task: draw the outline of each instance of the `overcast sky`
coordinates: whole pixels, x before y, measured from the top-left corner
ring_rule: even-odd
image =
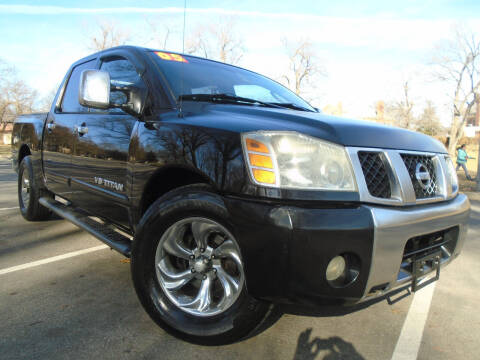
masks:
[[[310,39],[327,73],[325,77],[318,78],[309,95],[314,105],[321,107],[342,102],[346,115],[353,117],[374,116],[373,103],[380,99],[387,101],[400,99],[403,81],[407,80],[420,110],[426,99],[434,101],[443,120],[448,119],[447,96],[448,88],[432,81],[428,66],[433,46],[450,36],[454,23],[465,23],[480,34],[480,1],[411,1],[380,1],[376,0],[356,1],[301,1],[260,1],[256,0],[230,1],[187,1],[186,26],[187,35],[200,22],[217,23],[220,18],[234,14],[237,20],[236,32],[244,41],[246,53],[239,65],[277,79],[287,64],[280,39]],[[146,19],[167,25],[173,32],[167,45],[168,50],[182,51],[183,1],[129,1],[125,0],[41,1],[0,1],[0,58],[16,66],[21,76],[33,87],[45,94],[58,84],[71,63],[88,54],[87,39],[98,21],[103,19],[112,20],[130,32],[129,44],[157,46],[151,42]]]

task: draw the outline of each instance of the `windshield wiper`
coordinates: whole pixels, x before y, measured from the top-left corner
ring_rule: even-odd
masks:
[[[312,110],[295,104],[293,103],[270,103],[268,104],[276,105],[281,107],[286,108],[297,110],[312,112],[316,112]]]
[[[284,108],[286,107],[279,104],[263,102],[255,99],[248,98],[225,94],[185,94],[179,96],[179,100],[196,101],[222,102],[230,102],[252,104],[258,104],[264,106],[278,108]]]

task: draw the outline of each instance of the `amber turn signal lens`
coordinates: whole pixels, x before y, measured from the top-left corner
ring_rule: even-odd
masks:
[[[264,153],[269,153],[268,147],[264,144],[258,141],[252,139],[248,139],[247,137],[246,141],[247,149],[248,151],[252,151]]]
[[[275,176],[274,172],[270,171],[263,170],[257,169],[253,169],[253,175],[257,182],[271,184],[275,184]]]
[[[273,164],[271,158],[268,156],[256,154],[249,153],[249,158],[251,166],[255,166],[273,169]]]

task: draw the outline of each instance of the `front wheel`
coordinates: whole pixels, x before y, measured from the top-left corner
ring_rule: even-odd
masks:
[[[241,252],[225,210],[218,201],[211,201],[217,196],[201,185],[184,187],[173,191],[156,201],[143,216],[132,250],[132,274],[136,290],[143,305],[151,317],[163,328],[177,336],[188,341],[201,344],[214,345],[234,342],[244,337],[258,325],[265,316],[269,308],[268,304],[256,300],[248,294]]]

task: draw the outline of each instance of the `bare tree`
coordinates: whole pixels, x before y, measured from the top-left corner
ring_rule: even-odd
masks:
[[[44,112],[48,112],[50,109],[57,92],[59,85],[56,86],[51,88],[49,92],[39,100],[38,105],[38,110]]]
[[[129,40],[129,34],[127,30],[118,25],[112,21],[102,20],[98,20],[96,25],[96,29],[88,36],[88,49],[95,51],[99,51],[107,49],[113,47],[123,45]]]
[[[410,98],[408,81],[405,81],[403,85],[403,100],[399,101],[387,103],[385,106],[385,116],[393,120],[394,125],[408,129],[412,129],[414,125],[414,121],[413,110],[414,104]]]
[[[186,41],[186,53],[193,54],[231,64],[238,64],[243,56],[245,50],[243,40],[237,37],[235,29],[236,25],[236,21],[234,17],[229,17],[216,24],[199,24],[188,37]]]
[[[441,124],[434,105],[433,102],[428,100],[422,114],[420,116],[416,121],[415,126],[416,130],[431,136],[440,135],[444,130]]]
[[[160,49],[165,50],[167,49],[168,41],[172,33],[171,29],[167,24],[163,23],[158,19],[147,18],[146,21],[148,28],[149,38],[146,42],[151,42],[154,47]]]
[[[34,111],[38,95],[36,91],[31,88],[22,80],[18,76],[15,68],[0,60],[0,77],[1,81],[0,86],[0,131],[2,131],[6,128],[7,124],[13,122],[16,116]]]
[[[470,30],[465,27],[458,25],[454,30],[454,35],[452,39],[441,44],[436,47],[433,58],[433,63],[437,69],[435,76],[440,80],[447,83],[452,86],[452,119],[449,133],[450,137],[448,149],[450,153],[454,153],[457,143],[462,136],[465,125],[476,99],[479,95],[480,79],[480,42],[477,36]]]
[[[0,59],[0,80],[1,78],[0,87],[0,131],[4,130],[10,120],[10,105],[9,86],[10,80],[14,72],[14,68],[10,66],[6,63]]]
[[[186,40],[185,51],[187,54],[191,54],[201,56],[205,58],[216,58],[212,51],[210,44],[209,36],[210,36],[208,29],[209,26],[204,24],[199,24],[189,36]]]
[[[326,75],[320,64],[320,60],[315,55],[311,42],[307,39],[303,39],[295,42],[291,42],[285,38],[282,41],[285,51],[288,57],[288,71],[280,77],[290,89],[294,91],[297,95],[301,95],[304,91],[304,87],[307,83],[311,83],[315,76],[320,75]]]

